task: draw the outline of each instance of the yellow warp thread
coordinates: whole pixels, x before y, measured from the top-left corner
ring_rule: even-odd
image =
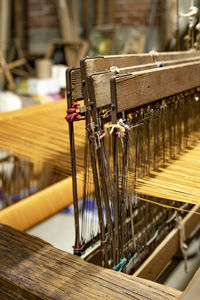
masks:
[[[71,173],[71,160],[68,125],[65,119],[66,111],[66,100],[60,100],[55,102],[46,104],[41,104],[21,109],[21,110],[4,113],[0,114],[0,148],[28,161],[35,163],[44,163],[57,169],[59,173],[70,175]],[[74,130],[76,137],[76,145],[77,153],[76,157],[77,161],[77,171],[81,171],[84,166],[85,129],[85,122],[79,121],[81,122],[74,122]]]
[[[153,177],[147,176],[141,179],[136,180],[135,185],[135,189],[136,193],[149,196],[156,198],[160,198],[173,201],[184,202],[197,205],[200,205],[200,161],[199,157],[200,151],[200,143],[199,143],[192,149],[179,156],[179,159],[175,160],[166,167],[152,172]]]
[[[200,215],[200,213],[195,211],[185,209],[176,207],[174,206],[165,204],[151,200],[140,197],[138,197],[138,199],[143,201],[148,202],[152,204],[153,204],[163,207],[176,210],[185,212],[189,213],[187,212],[193,213],[199,215]],[[170,200],[173,201],[175,200]]]

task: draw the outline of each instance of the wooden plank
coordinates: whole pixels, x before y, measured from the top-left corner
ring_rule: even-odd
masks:
[[[147,259],[142,265],[134,274],[134,276],[138,276],[138,277],[151,280],[155,280],[156,278],[169,261],[176,253],[179,249],[179,232],[178,228],[174,228],[171,232],[164,240]],[[185,230],[185,238],[187,239],[191,233],[196,227],[200,222],[200,215],[195,214],[192,212],[200,212],[200,208],[199,206],[195,206],[191,211],[191,212],[186,215],[182,222],[183,225]]]
[[[94,92],[93,90],[94,97],[93,101],[95,101],[97,109],[98,108],[103,107],[103,106],[111,104],[110,85],[110,79],[114,74],[114,73],[110,71],[106,71],[104,72],[91,74],[89,80],[93,86]],[[131,66],[122,68],[118,68],[118,73],[122,74],[139,71],[143,70],[156,69],[157,69],[157,64],[155,63],[150,63],[152,64],[147,64],[135,66]],[[164,67],[172,65],[177,65],[186,62],[198,61],[200,57],[195,57],[197,58],[193,58],[181,59],[177,60],[163,61],[162,63]]]
[[[170,299],[177,299],[181,294],[181,292],[171,288],[132,276],[110,270],[85,262],[81,258],[62,251],[55,248],[40,239],[15,230],[6,226],[0,225],[0,287],[0,299],[82,299],[144,299],[149,300]]]
[[[131,109],[141,105],[144,105],[157,100],[162,99],[169,96],[200,86],[200,62],[195,62],[193,63],[181,64],[177,66],[172,66],[156,69],[138,72],[130,75],[119,75],[112,79],[112,84],[116,85],[116,95],[117,111],[119,112]]]
[[[152,61],[152,56],[149,56],[149,54],[135,55],[117,56],[113,56],[105,57],[106,63],[104,61],[103,57],[95,58],[87,58],[83,59],[86,76],[92,73],[105,71],[106,67],[108,69],[113,66],[120,65],[119,69],[120,73],[130,72],[142,70],[156,68],[155,62]],[[96,74],[98,79],[94,78],[95,92],[97,107],[100,107],[111,103],[110,96],[110,85],[109,80],[113,75],[113,73],[107,71],[102,74]],[[160,55],[159,54],[159,58],[162,58],[162,62],[166,62],[163,64],[166,66],[180,63],[184,61],[191,61],[199,58],[199,52],[195,53],[194,57],[190,52],[182,52],[181,56],[179,52],[176,54],[172,53]],[[81,81],[78,80],[82,77],[78,73],[78,68],[76,74],[74,78],[74,86],[77,85],[76,91],[81,100],[83,98],[82,91],[82,87]],[[109,62],[111,57],[112,64]],[[95,77],[95,74],[92,75]],[[74,97],[76,96],[74,93]],[[147,61],[150,60],[151,62]],[[100,97],[100,99],[97,98]]]
[[[86,75],[88,75],[91,73],[105,71],[106,69],[110,69],[110,67],[115,66],[119,68],[137,65],[147,64],[155,62],[165,60],[163,61],[169,60],[189,58],[197,56],[199,56],[199,51],[181,51],[179,52],[163,52],[151,54],[150,53],[136,54],[117,55],[113,55],[91,58],[87,58],[83,59],[84,63],[84,67]]]
[[[186,289],[183,293],[180,298],[180,300],[198,300],[200,297],[200,268],[196,273],[193,278],[190,282]]]

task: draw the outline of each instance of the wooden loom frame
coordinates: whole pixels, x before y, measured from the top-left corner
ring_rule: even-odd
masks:
[[[102,58],[104,57],[94,58],[86,58],[81,61],[81,68],[82,90],[84,98],[86,101],[86,106],[88,103],[88,97],[93,111],[98,106],[96,102],[95,96],[99,95],[99,100],[102,106],[110,104],[107,85],[109,88],[108,80],[112,77],[113,73],[109,71],[104,71],[102,72],[98,70],[104,67],[105,69],[111,67],[110,63],[124,67],[123,63],[128,66],[128,60],[139,61],[140,66],[129,67],[122,68],[122,72],[138,70],[140,69],[143,70],[150,68],[156,68],[155,62],[150,64],[149,60],[156,59],[151,57],[153,55],[145,54],[142,61],[142,54],[141,55],[117,56],[106,57],[105,62]],[[177,229],[167,240],[167,237],[160,246],[158,251],[157,247],[153,254],[149,257],[149,261],[154,260],[155,252],[159,256],[162,252],[164,247],[169,247],[170,242],[173,241],[174,247],[169,256],[164,260],[165,264],[160,264],[152,274],[150,265],[148,263],[144,265],[145,272],[144,276],[148,276],[153,279],[159,274],[164,265],[169,261],[179,248],[177,243],[178,235]],[[158,57],[162,59],[164,66],[172,66],[176,64],[180,64],[179,70],[180,69],[185,67],[180,65],[185,61],[192,65],[193,60],[195,65],[196,58],[192,56],[195,54],[198,58],[199,54],[197,52],[192,54],[188,52],[179,53],[173,52],[175,53],[166,53],[158,54]],[[185,224],[191,223],[194,226],[191,226],[191,230],[186,230],[186,239],[192,231],[199,222],[199,215],[188,214],[185,218],[183,222]],[[81,87],[81,85],[79,81],[80,79],[79,69],[76,69],[76,75],[73,80],[79,82],[78,86]],[[143,274],[143,266],[135,273],[139,274]],[[103,86],[104,88],[102,94],[98,94],[97,89],[100,91]],[[199,208],[195,206],[194,211],[199,212]],[[146,65],[142,65],[143,60],[148,63]],[[198,85],[198,80],[196,80],[194,86]],[[78,93],[80,98],[81,93],[80,88]],[[73,95],[75,100],[77,91]],[[93,69],[97,73],[91,73]],[[122,76],[124,75],[117,75],[116,78]],[[198,70],[198,62],[196,62],[197,68]],[[94,84],[96,88],[94,93]],[[183,83],[186,84],[186,79]],[[106,89],[105,84],[107,84]],[[127,74],[124,76],[128,76]],[[153,275],[146,275],[151,274]]]
[[[129,74],[125,74],[113,76],[110,80],[112,105],[112,123],[115,124],[117,120],[117,114],[123,111],[138,107],[141,105],[151,103],[154,101],[198,87],[200,83],[199,79],[200,77],[200,64],[198,60],[192,63],[190,62],[174,66],[167,66],[160,69],[146,70]],[[161,271],[163,269],[179,248],[178,241],[178,229],[176,229],[171,232],[134,274],[143,278],[149,278],[154,281]],[[196,204],[191,211],[191,212],[186,215],[183,220],[183,227],[186,232],[186,240],[195,228],[200,222],[200,216],[195,214],[200,212],[200,207]],[[117,161],[117,157],[115,158],[114,172],[116,179],[116,185],[118,185],[117,180],[117,174],[118,170]],[[141,91],[139,82],[143,82]],[[169,82],[166,90],[165,86],[165,82]],[[117,138],[115,135],[113,138],[115,144]],[[157,259],[161,264],[156,264]],[[123,84],[127,87],[124,90]],[[117,151],[116,149],[115,154],[117,156]],[[127,94],[123,93],[127,90]]]

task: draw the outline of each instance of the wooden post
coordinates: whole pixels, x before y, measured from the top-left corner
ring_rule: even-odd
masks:
[[[95,25],[99,26],[104,24],[104,0],[98,0],[97,3],[97,18],[96,16],[97,24]]]
[[[24,0],[16,0],[18,1],[13,1],[14,15],[15,34],[15,35],[19,41],[20,46],[24,49],[24,21],[25,9],[25,5]]]
[[[83,34],[84,38],[86,38],[87,40],[88,36],[88,16],[89,18],[88,9],[89,9],[88,4],[88,0],[82,0],[82,20]]]
[[[108,3],[108,22],[106,23],[110,24],[113,24],[114,22],[114,0],[109,0]]]
[[[10,0],[0,0],[0,51],[3,55],[5,57],[8,45],[9,37],[10,19]],[[0,85],[4,85],[4,78],[6,78],[2,75],[0,75]]]

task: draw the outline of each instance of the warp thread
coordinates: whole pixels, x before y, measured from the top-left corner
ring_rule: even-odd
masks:
[[[184,267],[186,274],[188,270],[187,255],[187,244],[185,242],[185,234],[184,225],[183,225],[181,216],[180,215],[177,219],[177,221],[179,232],[179,241],[180,249],[184,259]]]

